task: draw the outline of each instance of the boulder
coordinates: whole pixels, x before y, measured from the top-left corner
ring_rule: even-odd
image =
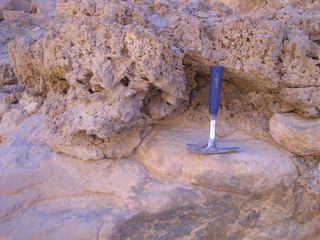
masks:
[[[290,151],[298,155],[305,156],[312,155],[316,156],[320,156],[320,120],[318,119],[302,118],[296,114],[290,113],[276,113],[270,120],[270,132],[273,138],[276,142]]]

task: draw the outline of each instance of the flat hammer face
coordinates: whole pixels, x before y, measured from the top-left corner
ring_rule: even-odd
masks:
[[[235,152],[240,149],[235,147],[229,148],[223,148],[217,147],[215,142],[216,136],[215,138],[216,132],[216,121],[219,110],[220,98],[222,80],[223,66],[210,66],[210,81],[209,104],[209,110],[211,118],[210,123],[210,132],[207,146],[201,146],[193,144],[187,144],[187,148],[189,152],[199,154],[221,154]]]

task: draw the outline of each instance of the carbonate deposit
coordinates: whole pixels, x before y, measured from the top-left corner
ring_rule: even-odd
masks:
[[[68,240],[115,239],[152,240],[241,240],[320,240],[320,2],[316,0],[126,0],[0,0],[0,240],[29,240],[33,239]],[[203,156],[188,153],[186,143],[204,144],[208,135],[209,114],[208,110],[209,70],[210,65],[224,65],[222,95],[218,120],[218,144],[240,147],[240,151],[232,154]]]

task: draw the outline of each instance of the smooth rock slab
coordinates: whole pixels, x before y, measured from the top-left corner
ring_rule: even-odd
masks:
[[[188,153],[186,143],[204,144],[208,136],[207,129],[202,129],[162,128],[160,127],[150,133],[144,140],[137,152],[138,157],[147,169],[157,177],[164,179],[177,180],[181,182],[219,191],[238,193],[261,193],[282,186],[287,187],[293,184],[298,175],[296,167],[288,154],[278,149],[274,146],[268,143],[252,139],[248,136],[241,134],[232,138],[232,140],[226,139],[217,146],[233,146],[240,147],[240,151],[236,153],[217,155],[201,155]]]
[[[310,119],[299,117],[298,115],[290,113],[284,114],[274,114],[270,121],[270,132],[272,136],[275,141],[289,150],[299,155],[313,155],[320,156],[320,119]]]

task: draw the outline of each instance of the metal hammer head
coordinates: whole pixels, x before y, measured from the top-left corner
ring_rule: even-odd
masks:
[[[187,148],[189,152],[197,154],[203,154],[207,155],[214,154],[222,154],[236,152],[240,149],[236,147],[221,148],[216,146],[214,141],[211,140],[213,139],[209,139],[207,146],[201,146],[194,144],[187,144]]]

